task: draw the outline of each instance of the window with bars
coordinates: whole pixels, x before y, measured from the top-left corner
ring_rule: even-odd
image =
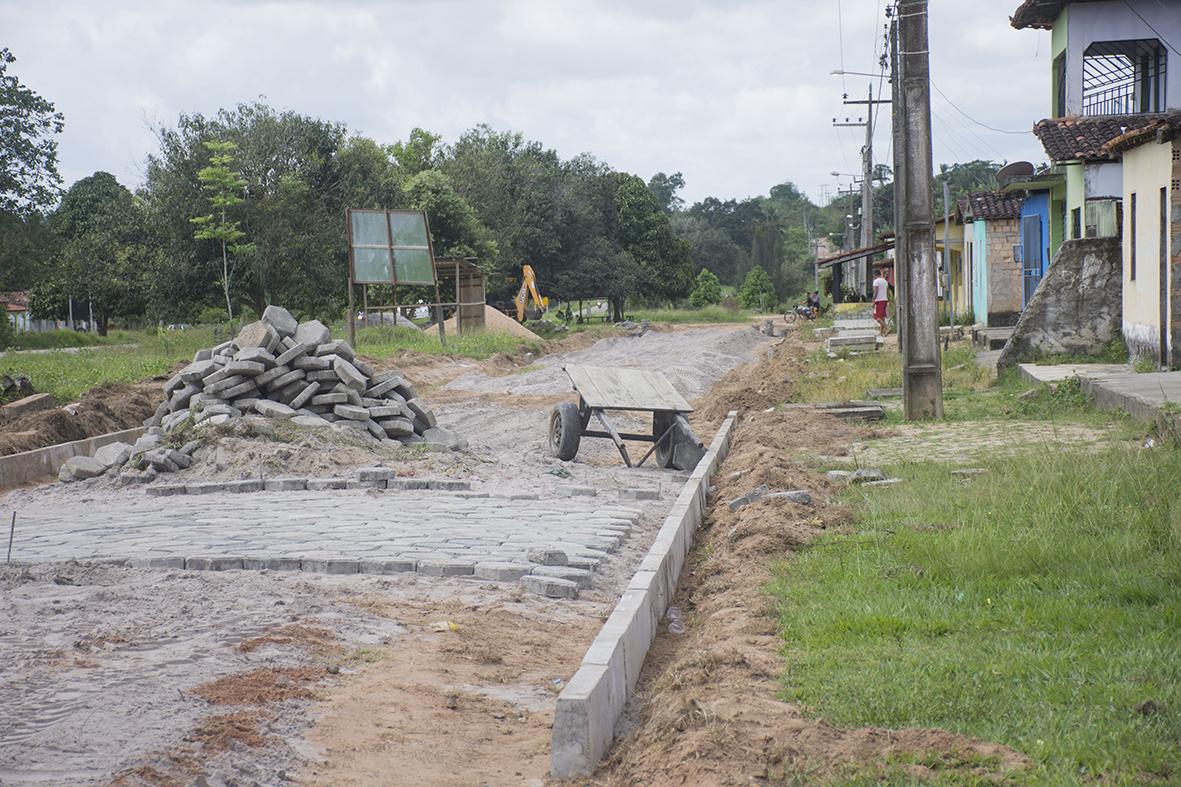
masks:
[[[1083,66],[1083,115],[1119,115],[1162,111],[1164,106],[1167,53],[1159,40],[1155,39],[1094,42],[1084,51]]]

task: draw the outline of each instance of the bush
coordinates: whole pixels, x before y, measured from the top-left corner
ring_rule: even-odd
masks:
[[[15,331],[11,321],[6,314],[0,315],[0,351],[12,346],[15,335]]]
[[[722,293],[719,278],[708,269],[703,268],[697,276],[694,288],[689,297],[690,302],[696,309],[719,303],[722,298]]]
[[[777,304],[777,296],[769,276],[763,268],[755,266],[748,273],[738,293],[739,299],[745,308],[775,308]]]

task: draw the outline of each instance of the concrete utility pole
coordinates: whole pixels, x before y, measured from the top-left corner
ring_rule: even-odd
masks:
[[[933,215],[931,127],[927,0],[899,0],[891,27],[892,60],[895,64],[893,86],[893,119],[896,174],[896,280],[899,308],[899,335],[902,353],[904,410],[907,420],[943,418],[943,405],[937,305]]]

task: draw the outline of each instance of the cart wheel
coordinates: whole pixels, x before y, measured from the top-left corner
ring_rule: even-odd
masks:
[[[676,433],[675,431],[656,445],[654,456],[657,466],[663,468],[670,468],[673,458],[673,450],[676,440]],[[653,439],[658,439],[675,423],[675,416],[670,413],[657,412],[653,414]]]
[[[555,407],[551,413],[549,428],[549,446],[552,453],[560,459],[566,461],[573,460],[579,448],[582,429],[581,419],[578,406],[570,402],[562,402]]]
[[[783,316],[784,321],[788,324],[792,324],[798,319],[798,315],[794,310],[786,313]]]

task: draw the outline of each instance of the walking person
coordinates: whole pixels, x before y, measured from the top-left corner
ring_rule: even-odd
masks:
[[[876,272],[876,277],[873,282],[874,318],[880,326],[880,332],[882,336],[888,335],[887,312],[889,283],[885,277],[885,268],[879,268]]]

